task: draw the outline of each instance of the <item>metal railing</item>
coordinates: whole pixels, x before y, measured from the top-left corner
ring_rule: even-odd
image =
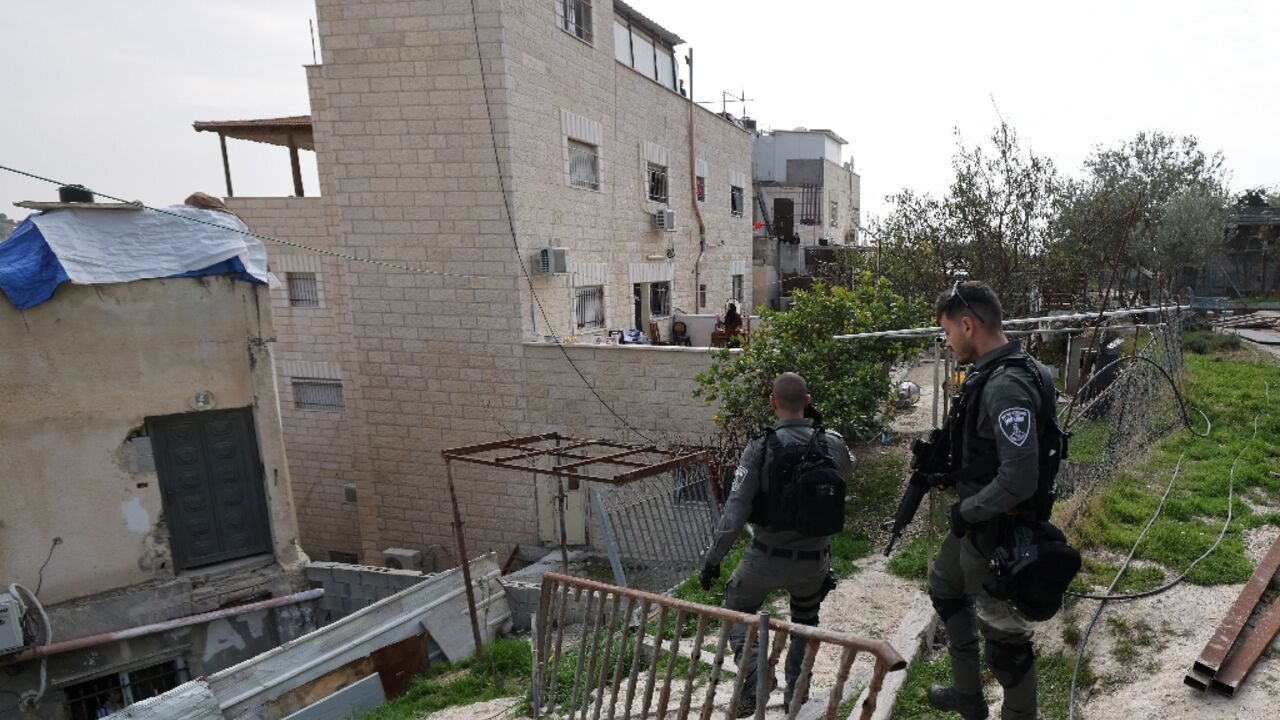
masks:
[[[805,653],[794,696],[806,697],[818,651],[824,644],[842,648],[833,689],[826,703],[824,718],[835,719],[857,653],[866,652],[874,658],[874,668],[859,718],[871,718],[886,673],[905,669],[906,663],[889,643],[773,619],[766,613],[753,615],[555,573],[543,575],[540,602],[534,619],[532,685],[529,705],[534,717],[602,718],[650,717],[666,718],[674,702],[677,719],[711,720],[719,701],[724,702],[723,717],[734,718],[743,692],[756,693],[756,718],[763,718],[777,664],[788,638],[805,643]],[[745,641],[731,689],[718,693],[730,644],[731,629],[738,623],[745,625]],[[743,688],[747,660],[754,651],[759,658],[756,688]],[[582,635],[566,643],[566,634],[580,616]],[[690,624],[696,629],[686,650],[681,647]],[[802,704],[793,703],[786,716],[790,720],[797,716]],[[703,647],[710,635],[715,637],[714,644]],[[704,651],[713,653],[709,661],[703,660]]]
[[[599,522],[615,581],[619,586],[662,592],[669,590],[700,566],[719,515],[704,461],[674,469],[670,472],[626,484],[603,487],[591,490],[591,501]]]

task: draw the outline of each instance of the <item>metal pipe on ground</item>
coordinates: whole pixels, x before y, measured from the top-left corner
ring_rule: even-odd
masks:
[[[322,587],[301,592],[210,612],[187,616],[166,621],[34,647],[0,661],[0,668],[28,661],[113,642],[167,631],[271,608],[286,606],[317,599],[325,594]]]

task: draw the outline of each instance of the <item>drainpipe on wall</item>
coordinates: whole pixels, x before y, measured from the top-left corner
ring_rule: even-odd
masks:
[[[701,215],[697,197],[696,162],[696,152],[694,130],[695,109],[693,77],[693,51],[690,47],[685,59],[689,69],[688,137],[689,143],[690,179],[691,198],[694,214],[698,225],[699,235],[699,251],[695,263],[694,273],[695,277],[694,289],[695,313],[700,313],[702,308],[700,288],[700,264],[706,248],[705,225]]]

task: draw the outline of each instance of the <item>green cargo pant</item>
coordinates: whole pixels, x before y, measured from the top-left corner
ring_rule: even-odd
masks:
[[[822,590],[829,568],[829,558],[825,553],[821,559],[786,559],[768,555],[753,547],[748,547],[726,586],[725,608],[753,614],[758,612],[768,595],[775,590],[784,589],[790,594],[790,620],[797,624],[816,626],[819,621],[819,608],[822,597]],[[785,665],[785,676],[788,687],[793,687],[800,674],[806,643],[793,640],[789,647]],[[748,695],[755,693],[757,652],[753,650],[748,657],[743,679],[743,694]],[[745,626],[737,623],[731,632],[730,642],[736,658],[740,657],[745,640]]]
[[[1008,603],[991,597],[983,588],[983,582],[993,575],[987,557],[969,536],[961,539],[947,532],[929,577],[930,594],[945,624],[952,663],[953,687],[962,694],[981,693],[979,650],[979,631],[986,644],[986,661],[993,674],[1005,689],[1002,717],[1006,720],[1034,720],[1036,716],[1036,672],[1031,644],[1033,624]],[[979,532],[980,543],[994,547],[988,532]]]

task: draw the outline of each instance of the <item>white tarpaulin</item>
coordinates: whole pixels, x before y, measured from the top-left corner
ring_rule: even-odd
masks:
[[[266,251],[257,239],[233,230],[247,231],[247,226],[235,216],[225,212],[178,205],[166,209],[183,217],[175,217],[148,210],[135,212],[97,211],[89,207],[47,212],[31,218],[73,282],[80,284],[112,283],[173,276],[202,269],[238,257],[249,275],[272,285],[278,284],[268,272]],[[215,227],[183,218],[212,223]]]

